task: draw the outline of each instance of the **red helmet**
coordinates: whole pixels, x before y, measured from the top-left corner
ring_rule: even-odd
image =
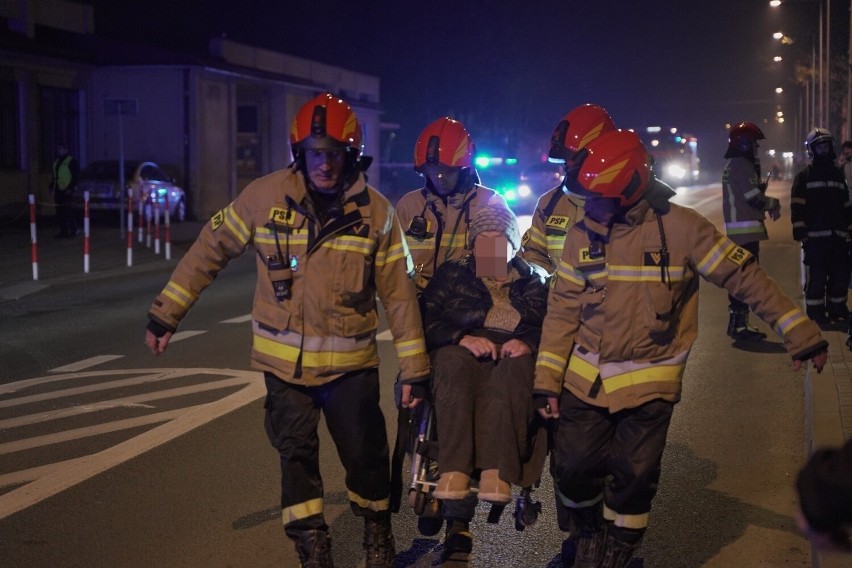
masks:
[[[555,129],[551,138],[551,146],[549,157],[551,161],[563,162],[569,159],[580,150],[603,133],[616,130],[615,124],[607,111],[598,105],[590,104],[585,104],[575,108],[565,115]]]
[[[578,176],[578,183],[587,197],[591,196],[613,198],[618,198],[622,207],[633,205],[643,196],[648,187],[650,179],[650,169],[648,165],[648,155],[638,135],[633,131],[617,130],[602,134],[586,146],[588,155],[580,169]]]
[[[760,128],[756,125],[750,122],[741,122],[731,127],[729,134],[729,144],[735,143],[741,139],[746,139],[753,142],[759,140],[766,139]]]
[[[428,125],[419,136],[415,146],[414,155],[414,170],[420,173],[428,173],[428,170],[451,168],[472,168],[475,146],[468,132],[460,122],[448,117],[443,117]]]
[[[354,112],[346,102],[326,92],[310,100],[299,109],[292,123],[290,131],[290,142],[294,157],[298,157],[299,152],[304,149],[335,149],[344,148],[354,153],[356,158],[360,156],[363,148],[361,127]]]

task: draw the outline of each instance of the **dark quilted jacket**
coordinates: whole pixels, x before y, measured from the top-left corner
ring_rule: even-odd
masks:
[[[482,326],[493,303],[490,295],[483,281],[476,277],[475,259],[472,255],[462,259],[449,261],[440,265],[423,293],[421,300],[427,347],[429,351],[446,345],[457,344],[464,335],[484,335]],[[507,279],[510,283],[509,298],[511,303],[522,317],[513,333],[506,335],[504,341],[515,338],[524,342],[536,353],[541,334],[541,328],[546,311],[548,289],[545,281],[522,258],[516,257],[511,260],[512,267]]]

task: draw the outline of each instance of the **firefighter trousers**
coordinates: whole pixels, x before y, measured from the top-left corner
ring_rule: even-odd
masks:
[[[824,305],[830,309],[840,307],[841,311],[846,307],[846,303],[850,278],[849,243],[845,239],[835,236],[823,238],[812,238],[803,243],[804,257],[803,261],[806,266],[805,300],[808,307],[819,307]]]
[[[286,533],[293,539],[306,530],[328,530],[323,513],[323,486],[320,469],[318,426],[320,411],[325,415],[326,424],[345,471],[345,483],[353,512],[357,516],[375,519],[389,519],[390,482],[389,451],[384,416],[379,405],[379,376],[377,368],[348,373],[329,383],[315,387],[304,387],[284,382],[269,372],[265,373],[267,392],[265,403],[265,428],[271,443],[279,451],[281,472],[281,498],[282,516]]]
[[[608,409],[587,404],[567,390],[563,390],[560,401],[560,415],[555,442],[555,484],[563,505],[570,509],[577,510],[597,506],[603,494],[604,517],[620,526],[641,529],[647,527],[647,517],[660,480],[662,456],[675,403],[659,399],[650,401],[638,407],[626,409],[611,414]],[[610,480],[604,483],[608,475]]]

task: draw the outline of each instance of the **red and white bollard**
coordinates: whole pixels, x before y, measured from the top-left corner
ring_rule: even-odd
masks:
[[[83,267],[84,273],[88,274],[90,270],[90,220],[89,201],[90,195],[88,190],[83,192],[84,202],[83,216],[84,254]]]
[[[170,211],[168,190],[165,194],[164,228],[165,257],[166,261],[171,259],[170,236]]]
[[[133,265],[133,206],[132,208],[133,200],[133,188],[128,188],[127,237],[127,266],[130,267]]]
[[[154,230],[154,254],[160,254],[160,223],[159,202],[158,195],[155,191],[153,199]]]
[[[140,194],[138,201],[138,217],[139,221],[138,230],[138,242],[143,244],[144,238],[144,229],[142,221],[144,217],[145,207],[144,201]]]
[[[30,217],[31,254],[32,270],[33,280],[38,280],[38,250],[36,226],[36,217],[35,198],[34,194],[29,194],[28,197]]]

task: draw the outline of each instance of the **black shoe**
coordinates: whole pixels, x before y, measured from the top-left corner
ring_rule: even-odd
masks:
[[[442,561],[467,561],[468,557],[472,551],[472,536],[469,529],[469,522],[457,519],[448,520],[448,525],[446,537],[444,543],[444,548],[441,557]]]
[[[365,519],[364,538],[363,544],[366,555],[366,568],[393,568],[396,556],[395,553],[395,543],[389,519],[381,520]]]
[[[301,568],[334,568],[331,552],[331,540],[326,531],[320,530],[308,530],[301,533],[296,544],[296,549],[299,556]]]
[[[846,322],[849,318],[849,312],[848,308],[844,305],[840,305],[835,307],[830,303],[827,312],[827,316],[831,321],[836,322]]]

